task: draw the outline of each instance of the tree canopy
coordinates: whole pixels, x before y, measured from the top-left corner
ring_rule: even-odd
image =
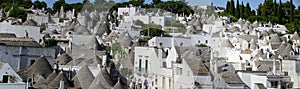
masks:
[[[247,3],[245,7],[243,4],[239,3],[239,0],[237,0],[236,7],[234,7],[234,0],[230,0],[232,1],[227,1],[226,7],[225,11],[220,15],[227,16],[233,19],[233,21],[237,21],[237,19],[241,18],[249,20],[250,22],[257,21],[266,22],[264,23],[270,22],[274,24],[282,24],[286,26],[289,31],[288,32],[288,33],[292,33],[296,31],[299,32],[300,28],[299,26],[300,20],[300,8],[296,9],[295,5],[293,4],[293,0],[290,0],[284,3],[280,0],[279,3],[275,0],[265,0],[264,3],[260,4],[256,10],[257,11],[252,10],[249,3]]]

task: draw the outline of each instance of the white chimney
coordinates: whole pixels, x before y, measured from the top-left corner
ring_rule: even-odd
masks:
[[[59,89],[64,89],[64,81],[62,80],[60,81],[60,85]]]
[[[273,73],[275,77],[276,74],[276,61],[274,57],[273,62]]]
[[[104,59],[102,61],[102,65],[105,66],[106,64],[107,59],[107,55],[105,55],[101,58]]]
[[[75,16],[75,9],[72,9],[72,18],[76,17]]]

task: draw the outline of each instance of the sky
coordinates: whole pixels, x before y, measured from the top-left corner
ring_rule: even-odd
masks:
[[[211,3],[212,1],[214,5],[215,6],[226,7],[226,2],[229,0],[185,0],[187,1],[189,5],[210,5]],[[249,2],[252,9],[254,9],[258,8],[258,6],[259,4],[264,2],[264,0],[242,0],[238,1],[241,3],[244,2],[245,6],[247,2]],[[57,0],[39,0],[41,1],[45,1],[48,5],[48,7],[52,7],[53,3]],[[84,0],[64,0],[68,3],[74,3],[81,2]],[[300,0],[293,0],[294,5],[297,7],[300,5]],[[116,2],[122,2],[127,1],[129,0],[113,0]],[[146,3],[151,3],[152,0],[145,0]],[[290,0],[282,0],[282,2],[285,2]],[[95,0],[89,0],[92,2]],[[279,3],[279,0],[277,0],[277,3]],[[167,0],[161,0],[164,1],[169,1]],[[36,0],[32,0],[33,2]],[[235,0],[234,0],[235,2],[237,1]]]

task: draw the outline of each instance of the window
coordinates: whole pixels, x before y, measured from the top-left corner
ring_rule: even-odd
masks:
[[[147,73],[148,69],[148,60],[145,60],[145,70]]]
[[[198,40],[198,43],[200,43],[200,40]]]
[[[172,83],[171,79],[169,79],[169,88],[171,89],[171,85]]]
[[[2,83],[8,83],[9,75],[3,75]]]
[[[139,60],[139,69],[137,70],[141,71],[142,60],[140,58]]]
[[[159,47],[160,45],[162,48],[163,44],[164,43],[159,43]]]
[[[204,41],[207,43],[208,43],[208,40]]]
[[[35,60],[30,60],[30,65],[34,64]]]
[[[278,84],[278,81],[271,81],[271,88],[277,88]]]
[[[163,68],[166,68],[167,67],[167,63],[165,62],[163,62]]]
[[[162,89],[165,89],[165,77],[162,77]]]
[[[180,43],[180,46],[183,46],[183,43]]]
[[[182,73],[182,68],[177,67],[176,71],[177,69],[177,75],[181,75]]]

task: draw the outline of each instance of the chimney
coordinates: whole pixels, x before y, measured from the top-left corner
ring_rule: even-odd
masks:
[[[276,61],[274,57],[273,62],[273,73],[275,77],[276,74]]]
[[[72,18],[76,17],[75,16],[75,9],[72,9]]]
[[[104,55],[102,58],[103,60],[102,61],[102,65],[105,66],[106,66],[107,56],[108,55]]]
[[[60,81],[60,85],[59,89],[64,89],[64,81],[62,80]]]

